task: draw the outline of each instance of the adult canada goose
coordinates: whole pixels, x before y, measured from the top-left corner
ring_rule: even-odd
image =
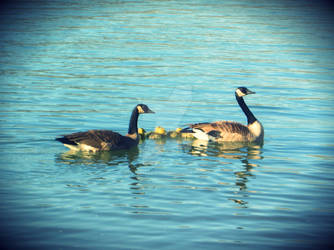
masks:
[[[262,124],[257,120],[253,114],[249,109],[243,99],[243,96],[256,93],[251,91],[245,87],[238,87],[235,92],[236,99],[243,112],[244,112],[247,118],[248,122],[247,126],[236,122],[228,121],[219,121],[211,123],[204,123],[192,124],[188,127],[182,130],[182,132],[194,133],[193,134],[197,139],[221,142],[256,142],[260,143],[263,142],[264,130]]]
[[[128,149],[132,147],[137,145],[139,141],[138,129],[137,125],[139,114],[148,113],[155,113],[149,109],[147,105],[143,104],[139,104],[133,109],[129,124],[128,133],[124,136],[110,130],[91,130],[84,132],[79,132],[70,134],[56,139],[56,140],[61,142],[67,147],[73,150],[94,151],[92,152],[101,151],[117,150],[124,149]]]

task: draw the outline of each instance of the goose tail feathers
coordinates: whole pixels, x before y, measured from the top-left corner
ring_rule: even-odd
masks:
[[[74,143],[76,142],[70,140],[64,136],[65,137],[60,137],[55,139],[55,140],[60,142],[64,144],[71,145],[77,145],[77,143]]]

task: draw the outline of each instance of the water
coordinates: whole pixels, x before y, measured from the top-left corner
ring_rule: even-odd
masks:
[[[334,184],[333,170],[334,128],[333,116],[334,68],[333,24],[328,6],[298,1],[199,1],[47,1],[32,3],[9,3],[1,14],[0,35],[1,95],[0,194],[1,244],[13,248],[56,249],[285,249],[325,248],[333,246]],[[254,147],[226,145],[204,147],[194,145],[188,140],[145,141],[129,152],[70,155],[54,138],[63,134],[91,129],[110,129],[126,134],[131,109],[138,103],[146,103],[157,114],[140,116],[139,126],[149,131],[159,125],[171,130],[189,123],[222,120],[246,121],[234,98],[233,93],[237,86],[245,86],[258,93],[244,99],[265,128],[264,147]]]

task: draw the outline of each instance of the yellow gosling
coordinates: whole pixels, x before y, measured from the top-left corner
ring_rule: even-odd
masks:
[[[175,131],[169,131],[167,134],[167,136],[171,138],[175,138],[179,136],[180,134]]]
[[[171,138],[176,138],[180,136],[180,130],[181,132],[182,128],[176,128],[175,131],[170,131],[167,133],[167,137],[168,136]]]
[[[155,128],[154,132],[152,132],[148,133],[148,138],[151,139],[161,139],[165,137],[166,136],[166,132],[164,128],[159,126]]]
[[[156,127],[154,132],[158,134],[165,135],[166,135],[166,132],[164,128],[159,126],[157,127]]]
[[[143,139],[141,140],[145,139],[145,137],[146,131],[142,128],[138,128],[138,133],[140,137],[140,139]]]
[[[183,138],[190,139],[194,139],[195,138],[193,134],[191,133],[181,133],[181,137]]]
[[[175,132],[180,133],[182,130],[182,128],[176,128]]]

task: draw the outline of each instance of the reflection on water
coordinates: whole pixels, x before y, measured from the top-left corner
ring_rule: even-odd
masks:
[[[227,199],[234,203],[237,208],[248,208],[249,205],[247,200],[251,191],[247,186],[248,182],[254,177],[254,173],[260,166],[256,160],[263,160],[264,158],[262,154],[263,152],[262,144],[251,143],[247,142],[238,142],[214,143],[206,141],[180,138],[176,139],[169,139],[163,138],[154,140],[155,148],[156,151],[163,151],[165,146],[168,147],[168,144],[175,142],[179,145],[180,151],[188,154],[194,157],[200,157],[204,159],[212,158],[210,162],[216,162],[219,166],[219,158],[225,158],[228,162],[228,166],[230,165],[231,160],[233,165],[235,160],[239,160],[241,169],[233,170],[234,180],[231,184],[234,182],[235,189],[233,197]],[[180,178],[180,182],[184,183],[183,188],[187,188],[187,182],[186,178]],[[230,167],[224,167],[223,166],[224,171]],[[196,190],[199,186],[192,186]],[[230,186],[228,183],[221,183],[225,185]],[[140,181],[140,178],[136,180]],[[210,188],[206,189],[210,191]],[[180,185],[178,185],[179,189]]]
[[[261,153],[262,145],[252,143],[244,142],[237,142],[213,143],[197,139],[188,144],[185,144],[183,148],[185,152],[197,156],[211,156],[220,157],[228,159],[262,159]]]
[[[262,151],[262,144],[258,144],[245,142],[233,142],[217,143],[213,143],[206,141],[196,139],[187,144],[183,144],[183,151],[194,156],[207,157],[216,157],[223,158],[231,160],[236,159],[241,161],[243,169],[238,171],[234,171],[235,179],[235,186],[239,188],[237,192],[242,198],[230,198],[229,200],[233,201],[238,207],[243,208],[248,208],[248,202],[243,199],[248,197],[247,185],[249,178],[254,176],[253,173],[255,168],[259,167],[259,165],[254,163],[250,163],[249,160],[263,160]]]
[[[108,166],[116,166],[122,164],[127,164],[131,172],[135,173],[137,167],[131,163],[136,160],[138,157],[139,152],[138,147],[135,147],[130,150],[106,151],[97,152],[75,151],[70,150],[57,156],[56,158],[56,162],[69,165],[82,164],[89,166],[89,165],[98,164],[102,163]]]

